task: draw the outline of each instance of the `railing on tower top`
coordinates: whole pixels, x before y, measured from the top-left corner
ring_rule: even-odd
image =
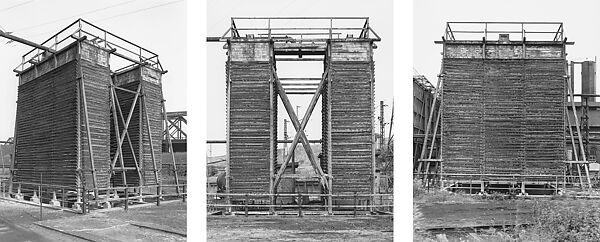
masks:
[[[528,41],[551,41],[562,42],[566,40],[564,36],[563,22],[447,22],[444,37],[445,40],[453,41],[454,40],[482,40],[483,37],[487,40],[498,40],[498,35],[493,36],[490,34],[503,34],[516,35],[520,37],[519,41],[525,39]]]
[[[267,39],[276,42],[322,42],[333,39],[346,39],[350,38],[377,41],[381,40],[380,36],[369,26],[369,17],[233,17],[231,20],[231,25],[223,35],[219,37],[210,37],[206,39],[213,42],[226,41],[230,39],[241,38]]]
[[[111,53],[115,56],[129,64],[119,69],[122,70],[138,64],[143,64],[158,70],[164,71],[160,62],[157,54],[153,52],[101,28],[89,22],[82,19],[78,19],[46,40],[41,45],[56,51],[65,47],[84,37],[91,43],[99,47],[111,50]],[[22,56],[22,63],[14,69],[15,72],[20,73],[47,58],[48,54],[43,49],[35,48]]]

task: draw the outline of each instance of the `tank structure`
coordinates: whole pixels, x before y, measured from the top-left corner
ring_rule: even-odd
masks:
[[[10,191],[12,196],[21,199],[28,197],[48,199],[54,204],[61,199],[63,206],[70,204],[78,206],[87,199],[108,201],[123,194],[138,195],[140,200],[145,195],[144,188],[161,197],[161,153],[163,124],[166,120],[162,90],[162,75],[167,72],[162,68],[157,54],[113,34],[82,19],[78,19],[43,43],[44,48],[37,48],[25,54],[22,63],[14,70],[19,78],[17,109],[15,128],[15,160],[11,168]],[[135,190],[129,191],[132,186]]]
[[[207,41],[224,42],[228,58],[226,65],[227,105],[227,148],[226,193],[230,194],[229,203],[244,203],[244,196],[253,195],[251,203],[275,205],[287,195],[288,188],[278,189],[284,179],[299,179],[307,183],[316,182],[321,188],[309,190],[321,192],[321,199],[331,214],[334,205],[352,204],[353,193],[362,195],[358,199],[360,204],[371,204],[375,190],[374,82],[373,50],[380,39],[369,25],[368,18],[327,18],[297,17],[293,18],[277,17],[272,18],[232,18],[230,27],[222,37],[209,37]],[[277,164],[277,126],[278,98],[281,100],[293,126],[297,132],[291,143],[291,149],[281,163]],[[286,61],[322,61],[324,71],[314,78],[278,77],[277,63]],[[318,159],[304,133],[304,129],[318,101],[322,96],[322,152]],[[298,174],[289,174],[296,166],[288,166],[294,151],[299,142],[306,153],[315,173],[314,177],[303,177]],[[312,95],[305,117],[297,117],[288,95]],[[281,23],[298,22],[312,27],[298,28]],[[268,26],[248,27],[251,21],[260,21]],[[349,26],[341,26],[344,21],[355,21]],[[318,26],[306,23],[324,23]],[[271,206],[269,210],[272,214],[275,208]]]

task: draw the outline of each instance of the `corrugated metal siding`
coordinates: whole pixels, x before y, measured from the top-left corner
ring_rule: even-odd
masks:
[[[557,175],[562,174],[560,166],[564,156],[564,60],[521,59],[513,60],[453,59],[448,58],[443,60],[445,75],[443,91],[443,146],[442,151],[444,175],[463,173],[468,174],[512,174],[535,175]],[[509,180],[513,177],[490,176],[478,177],[467,176],[449,176],[449,180],[455,179],[462,180],[476,179],[491,180]],[[552,177],[542,178],[525,177],[525,180],[554,181]]]
[[[272,104],[276,103],[275,94],[271,92],[272,86],[270,79],[272,75],[272,63],[263,61],[256,61],[252,58],[248,59],[245,53],[262,53],[270,50],[262,50],[230,52],[230,59],[243,61],[227,61],[228,81],[228,95],[227,99],[228,105],[228,150],[230,181],[230,193],[268,193],[270,186],[270,157],[275,155],[274,160],[276,160],[275,141],[271,139],[271,126],[275,124],[276,120],[271,120],[271,116],[276,114],[271,108]],[[253,43],[248,43],[248,48],[257,48]],[[273,129],[273,137],[277,138],[275,129]],[[270,45],[259,45],[267,49]],[[244,44],[236,43],[238,47]]]
[[[373,137],[374,79],[373,75],[374,65],[372,61],[363,61],[364,56],[370,56],[371,49],[369,42],[358,42],[362,48],[357,48],[357,41],[347,43],[337,43],[331,46],[332,58],[330,65],[330,82],[328,87],[329,91],[326,101],[330,103],[331,127],[329,140],[331,158],[329,157],[332,167],[333,185],[332,189],[333,193],[351,193],[356,192],[364,194],[371,193],[374,180],[373,167]],[[354,53],[347,58],[338,53],[350,53]],[[353,60],[350,56],[358,58]]]

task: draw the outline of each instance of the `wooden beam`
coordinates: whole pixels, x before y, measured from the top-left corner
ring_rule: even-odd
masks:
[[[304,133],[304,129],[318,100],[328,74],[328,69],[323,75],[323,76],[318,88],[313,97],[306,112],[301,124],[300,124],[291,104],[275,72],[274,73],[275,78],[274,82],[285,108],[289,115],[292,123],[297,132],[293,140],[290,153],[286,158],[275,178],[275,188],[279,183],[282,175],[285,171],[285,169],[295,151],[295,148],[299,140],[301,141],[309,159],[313,167],[321,179],[320,180],[323,186],[327,189],[329,189],[327,181],[323,172],[314,159],[314,155],[307,138]]]

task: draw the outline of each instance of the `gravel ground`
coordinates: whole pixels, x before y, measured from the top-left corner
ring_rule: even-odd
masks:
[[[118,208],[101,212],[98,210],[85,215],[45,208],[43,210],[43,221],[39,221],[39,207],[8,201],[0,200],[0,218],[8,224],[18,226],[28,232],[36,233],[43,236],[43,240],[31,240],[35,241],[85,241],[35,224],[38,224],[99,241],[186,241],[185,237],[177,233],[186,234],[186,214],[187,204],[179,201],[164,203],[159,207],[153,205],[139,208],[132,207],[127,211]],[[158,230],[139,227],[133,224],[139,224],[170,231],[175,231],[176,233],[169,233]]]
[[[344,216],[307,216],[303,217],[289,216],[251,216],[247,217],[239,216],[209,216],[207,221],[208,233],[208,241],[244,241],[251,240],[264,241],[268,240],[273,241],[393,241],[393,216],[362,216],[358,217]]]

